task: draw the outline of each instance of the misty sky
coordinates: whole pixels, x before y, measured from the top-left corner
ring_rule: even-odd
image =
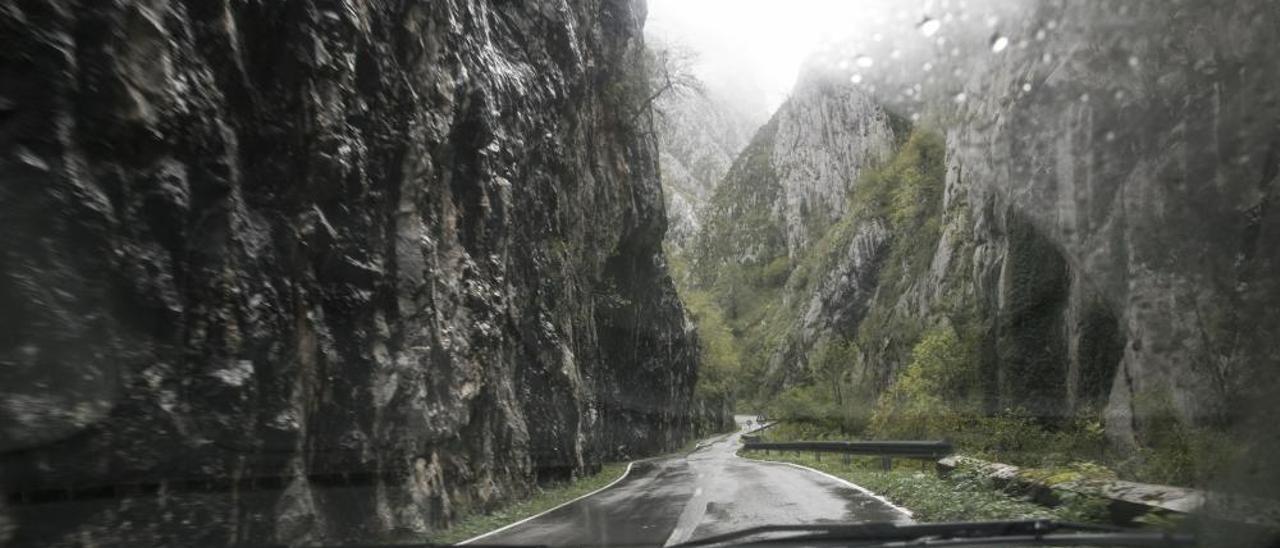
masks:
[[[764,113],[772,112],[788,95],[804,62],[815,52],[829,50],[836,43],[851,39],[864,43],[865,47],[880,46],[881,53],[900,47],[905,50],[925,46],[928,50],[947,51],[953,47],[959,31],[966,27],[984,34],[998,26],[993,16],[996,2],[981,2],[969,7],[969,0],[648,0],[649,13],[646,30],[651,36],[695,50],[699,58],[699,74],[713,89],[732,90],[738,102]],[[867,69],[857,66],[857,61],[868,61],[857,52],[850,51],[838,62],[852,73]],[[933,51],[916,51],[917,55],[904,55],[897,61],[921,64],[920,55],[935,55]],[[882,56],[876,59],[875,71],[895,62]]]
[[[870,32],[892,19],[920,17],[919,10],[892,9],[908,2],[883,0],[649,0],[648,30],[655,35],[690,47],[699,53],[704,77],[713,82],[723,78],[747,78],[738,85],[754,84],[767,107],[772,110],[783,100],[794,82],[802,62],[824,43],[862,32]]]

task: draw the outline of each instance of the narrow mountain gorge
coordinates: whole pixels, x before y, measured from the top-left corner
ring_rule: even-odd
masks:
[[[672,93],[664,93],[655,100],[655,130],[659,141],[661,176],[670,224],[666,241],[679,250],[687,248],[702,228],[702,219],[713,189],[748,142],[755,127],[753,117],[732,105],[731,101],[705,89]]]
[[[572,477],[613,461],[670,450],[692,437],[697,338],[677,298],[661,247],[666,226],[643,60],[643,3],[375,2],[217,2],[198,0],[100,3],[70,1],[5,3],[0,18],[0,227],[6,235],[0,267],[0,364],[0,487],[0,543],[18,527],[27,541],[135,545],[366,541],[389,532],[423,533],[529,492],[539,481]],[[72,510],[32,520],[47,500],[77,500]]]
[[[1031,504],[964,470],[944,478],[876,464],[876,477],[921,479],[873,487],[885,500],[799,469],[740,459],[741,435],[709,435],[760,426],[758,412],[783,421],[761,437],[948,441],[957,453],[1043,475],[1049,499],[1056,481],[1169,484],[1216,512],[1142,511],[1153,528],[1232,514],[1251,526],[1273,526],[1237,510],[1280,489],[1280,376],[1280,85],[1280,3],[1259,0],[935,1],[805,5],[649,1],[670,34],[693,39],[697,52],[646,26],[647,0],[286,0],[13,0],[0,5],[0,400],[0,545],[96,546],[423,543],[487,532],[610,483],[618,485],[486,539],[547,538],[570,544],[670,545],[784,518],[786,524],[902,520],[919,500],[975,507],[958,484],[975,483],[1022,518]],[[1051,501],[1061,518],[1090,520],[1116,507],[1083,498]]]
[[[932,105],[906,107],[886,81],[815,63],[800,80],[792,96],[754,138],[715,191],[697,243],[688,298],[711,301],[739,347],[746,378],[737,395],[782,416],[885,437],[951,437],[971,449],[1016,459],[1018,449],[1047,458],[1098,458],[1141,480],[1178,483],[1229,482],[1233,490],[1263,494],[1276,484],[1275,472],[1233,464],[1265,461],[1279,449],[1270,424],[1278,418],[1272,369],[1280,354],[1273,334],[1280,325],[1280,290],[1272,273],[1280,264],[1280,217],[1274,206],[1280,168],[1280,108],[1268,86],[1280,73],[1257,55],[1275,48],[1276,7],[1254,4],[1238,11],[1213,3],[1152,3],[1043,3],[1010,20],[970,59],[953,61],[963,84]],[[1115,33],[1096,23],[1118,18],[1133,32]],[[906,96],[929,94],[907,86]]]

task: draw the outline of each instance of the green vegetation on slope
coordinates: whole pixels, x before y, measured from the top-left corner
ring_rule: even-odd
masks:
[[[890,357],[904,349],[908,352],[923,328],[893,313],[898,298],[909,288],[911,274],[927,267],[938,239],[942,189],[944,184],[944,143],[939,135],[918,131],[909,135],[896,155],[884,165],[866,172],[851,192],[849,214],[834,226],[797,261],[796,274],[788,284],[788,290],[806,296],[814,291],[818,280],[842,258],[840,252],[848,247],[863,226],[874,222],[886,226],[891,236],[878,277],[878,288],[869,310],[855,330],[825,340],[808,354],[803,375],[771,399],[770,410],[775,417],[811,422],[849,433],[862,432],[868,425],[876,395],[886,387],[888,367],[870,361],[878,357]],[[783,330],[796,320],[798,310],[772,318],[776,329]]]
[[[708,404],[731,409],[736,398],[737,379],[741,368],[741,359],[737,349],[737,344],[723,318],[721,310],[713,303],[705,293],[691,292],[684,295],[685,306],[698,328],[699,349],[701,357],[698,382],[695,387],[697,397]]]
[[[1232,446],[1223,435],[1181,424],[1161,391],[1151,390],[1136,401],[1144,434],[1136,450],[1117,451],[1105,436],[1101,415],[1114,365],[1124,344],[1115,318],[1100,305],[1086,306],[1079,350],[1082,360],[1075,402],[1067,406],[1062,388],[1066,349],[1058,334],[1067,281],[1065,262],[1042,236],[1020,218],[1007,221],[1006,286],[998,306],[976,278],[973,205],[961,198],[944,205],[946,145],[940,135],[919,129],[901,132],[893,158],[864,172],[848,197],[848,215],[824,229],[811,245],[788,255],[773,208],[782,193],[769,161],[775,128],[765,127],[742,155],[713,196],[710,214],[693,256],[679,259],[680,289],[707,340],[703,344],[708,393],[724,394],[739,407],[762,410],[793,425],[805,437],[902,439],[943,438],[976,457],[1035,468],[1106,467],[1137,481],[1193,485],[1213,470],[1206,463],[1225,462]],[[858,236],[878,225],[887,234],[868,279],[842,282],[868,284],[874,289],[864,309],[813,342],[799,341],[799,329],[812,299],[848,259],[848,250]],[[951,261],[940,267],[933,262],[942,247]]]
[[[1015,309],[1005,312],[1003,331],[993,332],[994,316],[975,302],[972,275],[974,246],[967,203],[943,209],[945,150],[940,137],[919,131],[912,133],[889,164],[866,174],[850,197],[850,215],[832,228],[799,270],[826,271],[822,253],[848,242],[853,224],[875,218],[888,225],[892,235],[870,307],[851,337],[829,342],[809,355],[810,377],[779,392],[769,407],[774,417],[811,426],[792,430],[822,437],[860,437],[884,439],[949,439],[967,454],[1018,465],[1054,469],[1068,468],[1113,469],[1124,477],[1156,483],[1195,484],[1212,471],[1211,463],[1228,462],[1232,445],[1223,435],[1177,423],[1169,401],[1154,390],[1135,403],[1147,435],[1136,452],[1116,452],[1105,437],[1101,417],[1098,371],[1085,371],[1083,402],[1072,414],[1053,414],[1052,387],[1061,377],[1049,372],[1033,353],[1044,352],[1043,320]],[[1045,243],[1018,237],[1027,228],[1015,223],[1011,253],[1013,284],[1024,293],[1050,302],[1059,281]],[[921,307],[907,298],[921,299],[918,285],[929,281],[933,259],[946,228],[951,228],[951,256],[956,258],[945,272],[939,299]],[[1040,370],[999,384],[990,378],[996,367],[983,345],[999,345],[1008,360],[1026,359]]]
[[[672,254],[672,266],[682,298],[697,323],[703,342],[704,369],[700,375],[708,377],[702,391],[726,395],[739,406],[742,399],[751,399],[770,347],[776,343],[776,337],[762,339],[755,328],[775,311],[790,270],[781,228],[771,214],[770,207],[778,199],[779,190],[770,160],[777,121],[772,121],[759,131],[731,168],[723,183],[716,188],[710,200],[707,226],[686,255]],[[746,256],[728,260],[735,250],[749,250]]]

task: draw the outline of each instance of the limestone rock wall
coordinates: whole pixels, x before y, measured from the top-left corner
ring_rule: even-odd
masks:
[[[523,494],[537,481],[590,472],[603,460],[657,453],[687,439],[697,346],[670,281],[660,245],[666,225],[649,114],[635,115],[648,91],[641,71],[643,2],[326,1],[258,2],[149,0],[139,2],[17,1],[0,6],[0,229],[0,483],[7,495],[5,536],[20,543],[199,544],[246,541],[329,542],[440,528],[460,514]]]

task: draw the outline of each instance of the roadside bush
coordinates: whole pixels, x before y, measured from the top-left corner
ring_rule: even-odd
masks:
[[[732,334],[725,322],[720,310],[706,293],[689,290],[684,296],[685,304],[698,329],[699,349],[701,356],[698,381],[694,391],[701,397],[712,402],[724,402],[731,406],[736,398],[736,384],[741,368],[741,359]]]
[[[973,351],[949,326],[927,332],[913,349],[911,362],[890,387],[878,400],[870,422],[870,431],[875,437],[913,439],[936,438],[952,438],[963,428],[965,415],[971,415],[974,407],[969,400],[974,381]]]
[[[838,416],[838,411],[827,391],[811,385],[789,387],[776,397],[769,409],[770,418],[791,423],[805,423],[830,429],[839,429],[839,422],[834,418]]]

